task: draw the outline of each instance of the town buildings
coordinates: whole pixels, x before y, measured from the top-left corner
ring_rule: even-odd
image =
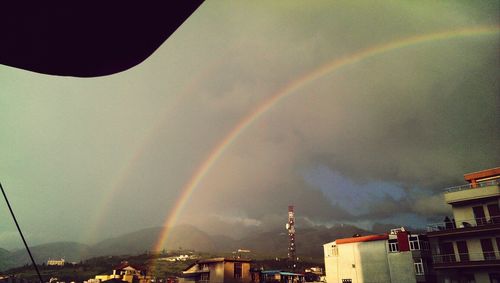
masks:
[[[251,282],[250,266],[251,260],[245,259],[215,258],[209,259],[201,260],[190,266],[184,270],[182,275],[179,279],[179,283],[247,283]]]
[[[65,259],[61,258],[60,260],[53,259],[49,259],[47,262],[47,266],[64,266],[65,264]]]
[[[500,179],[500,167],[463,175],[468,184],[454,187],[447,189],[444,195],[445,202],[451,206],[453,213],[452,218],[448,217],[441,223],[429,225],[427,235],[431,244],[433,255],[433,259],[437,282],[492,282],[496,283],[500,282],[500,211],[499,207],[500,193],[499,183]]]
[[[287,271],[279,270],[257,270],[253,269],[255,270],[251,270],[252,283],[303,283],[305,279],[304,274]]]
[[[131,283],[143,283],[150,282],[151,278],[144,273],[146,272],[139,268],[131,265],[126,262],[124,262],[118,266],[114,268],[112,274],[106,275],[96,275],[95,278],[91,279],[85,282],[92,283],[120,281],[123,281]]]
[[[329,283],[397,282],[428,282],[430,278],[430,258],[429,245],[425,235],[410,233],[403,228],[391,230],[391,233],[378,235],[361,236],[339,239],[324,245],[326,280]]]

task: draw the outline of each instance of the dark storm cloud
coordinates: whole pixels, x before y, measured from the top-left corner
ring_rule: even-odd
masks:
[[[11,196],[29,230],[40,236],[37,242],[66,239],[86,241],[83,231],[97,229],[96,238],[163,224],[167,214],[177,202],[182,190],[213,150],[234,127],[280,89],[329,62],[377,45],[411,36],[481,25],[498,25],[498,4],[494,1],[477,3],[380,1],[248,2],[207,2],[150,58],[132,70],[109,77],[85,80],[44,76],[2,68],[0,101],[9,101],[0,113],[2,171],[10,186],[18,188]],[[327,224],[343,222],[368,224],[385,220],[397,213],[425,219],[448,212],[440,196],[442,188],[463,183],[462,174],[498,165],[500,153],[498,62],[498,34],[434,41],[391,51],[348,66],[309,83],[274,106],[238,136],[213,165],[191,195],[181,214],[180,222],[194,223],[212,233],[243,234],[253,230],[283,227],[288,204],[294,204],[302,225]],[[1,222],[0,243],[12,243],[9,232],[15,229]],[[41,196],[38,202],[29,202],[33,195]],[[317,175],[319,168],[328,168],[323,175]],[[304,176],[315,176],[318,182],[312,182]],[[39,217],[44,210],[43,222]]]
[[[440,194],[445,187],[463,183],[462,174],[498,165],[500,135],[497,110],[499,104],[497,76],[497,48],[495,36],[490,37],[433,42],[392,52],[353,66],[340,73],[325,77],[312,83],[270,111],[237,141],[236,148],[226,155],[239,155],[240,159],[228,157],[213,169],[210,178],[200,187],[214,194],[216,189],[223,200],[210,209],[242,212],[256,220],[268,213],[285,215],[286,204],[291,202],[289,195],[303,195],[296,204],[308,218],[319,223],[326,220],[362,221],[388,218],[398,213],[419,215],[424,218],[449,212]],[[312,197],[315,188],[300,181],[300,171],[314,170],[318,166],[328,166],[332,170],[366,186],[382,182],[400,187],[405,193],[404,198],[396,198],[384,193],[367,202],[364,208],[367,212],[355,216],[338,207],[331,196]],[[377,41],[376,37],[367,35],[363,44],[357,38],[332,45],[326,43],[346,35],[338,31],[337,37],[328,38],[327,28],[317,28],[308,48],[324,55],[327,50],[333,52],[339,46],[369,46],[366,42]],[[419,28],[431,31],[453,28],[441,18],[434,18]],[[396,30],[377,29],[379,38],[387,38],[390,34],[401,33],[394,38],[400,38],[408,25],[403,24]],[[470,20],[464,9],[464,15],[454,17],[454,24],[469,25]],[[409,18],[394,17],[394,22],[414,24],[412,11],[407,11]],[[353,34],[363,33],[364,22],[351,27]],[[299,50],[291,45],[284,53],[293,53]],[[266,74],[264,65],[259,69],[259,62],[251,64]],[[286,186],[289,179],[297,188]],[[233,172],[231,177],[218,172]],[[286,38],[285,32],[275,36]],[[302,37],[298,31],[294,38]],[[274,30],[263,32],[271,34]]]

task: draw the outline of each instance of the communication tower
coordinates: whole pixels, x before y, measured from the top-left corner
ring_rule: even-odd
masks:
[[[289,204],[288,209],[288,221],[286,224],[286,228],[288,232],[289,243],[288,250],[288,259],[292,261],[293,262],[295,262],[296,258],[296,254],[295,235],[295,225],[294,206]]]

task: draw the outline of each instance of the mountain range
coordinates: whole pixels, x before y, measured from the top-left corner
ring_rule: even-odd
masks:
[[[255,255],[263,257],[285,257],[287,252],[288,240],[287,234],[281,230],[262,232],[249,235],[241,239],[235,239],[221,235],[209,235],[193,226],[187,225],[174,226],[167,241],[164,246],[165,250],[193,250],[201,252],[218,253],[229,253],[238,249],[248,249]],[[155,227],[140,230],[105,240],[93,245],[89,245],[73,242],[56,242],[29,247],[38,265],[44,263],[49,259],[58,259],[63,258],[68,262],[76,262],[96,256],[121,255],[132,255],[141,254],[152,250],[163,228]],[[323,258],[323,244],[344,237],[349,237],[355,234],[368,234],[373,233],[351,225],[341,225],[328,228],[321,226],[311,228],[297,229],[296,235],[297,256],[304,258],[319,260]],[[10,251],[0,248],[0,270],[4,270],[29,263],[29,256],[24,249]]]

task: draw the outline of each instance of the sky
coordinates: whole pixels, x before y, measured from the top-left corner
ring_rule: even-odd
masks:
[[[209,233],[241,237],[250,232],[284,228],[288,204],[295,204],[299,227],[347,223],[369,228],[377,222],[420,227],[441,220],[450,212],[442,197],[443,188],[464,183],[463,173],[495,167],[500,165],[499,26],[499,6],[497,1],[207,1],[150,57],[132,69],[106,77],[84,78],[50,76],[0,65],[0,178],[29,243],[38,244],[56,241],[74,241],[89,243],[144,228],[162,226],[183,193],[183,189],[228,134],[279,92],[327,64],[378,46],[422,35],[488,26],[492,32],[433,39],[378,53],[306,81],[264,111],[227,145],[204,173],[179,211],[175,224],[190,223]],[[5,205],[0,205],[0,248],[14,249],[22,244]]]

